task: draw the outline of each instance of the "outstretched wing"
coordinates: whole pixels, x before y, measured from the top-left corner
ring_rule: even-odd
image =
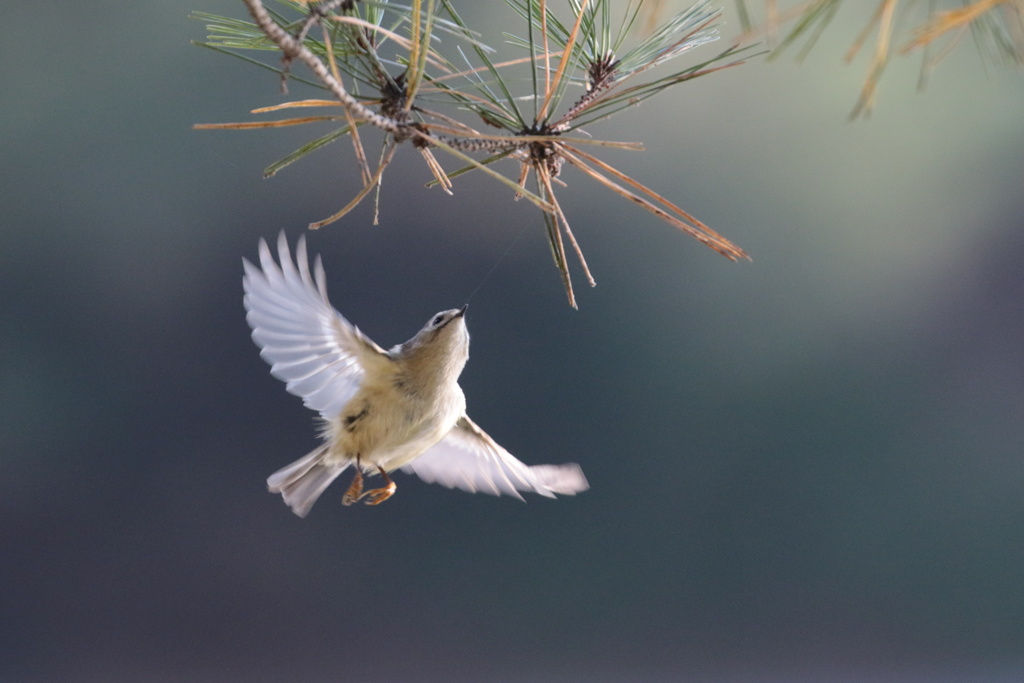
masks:
[[[513,456],[464,415],[450,432],[439,442],[401,469],[414,473],[425,481],[472,492],[483,492],[495,495],[507,494],[522,499],[519,491],[534,492],[547,497],[555,497],[555,494],[570,495],[587,490],[590,486],[577,464],[528,466]]]
[[[304,236],[298,239],[294,264],[283,230],[278,239],[279,266],[275,261],[266,242],[261,239],[259,244],[260,268],[243,259],[246,318],[253,330],[252,337],[261,350],[260,354],[271,366],[271,375],[285,382],[289,392],[302,398],[306,406],[319,412],[325,417],[335,417],[358,389],[367,368],[373,364],[391,362],[383,350],[363,334],[330,305],[327,296],[324,272],[320,258],[316,259],[313,277],[310,272]]]

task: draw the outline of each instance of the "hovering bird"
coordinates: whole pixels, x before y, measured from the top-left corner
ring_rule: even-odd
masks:
[[[302,398],[306,406],[320,413],[322,445],[269,477],[268,489],[280,495],[297,516],[305,517],[325,489],[351,464],[356,473],[341,502],[348,505],[361,501],[374,506],[389,498],[397,488],[389,474],[400,468],[428,481],[469,491],[521,497],[520,490],[547,496],[572,495],[590,488],[577,464],[526,466],[499,445],[467,416],[465,397],[457,381],[468,358],[469,337],[465,322],[466,307],[437,312],[413,338],[386,351],[353,326],[328,302],[324,270],[319,256],[310,272],[304,237],[299,237],[294,264],[284,232],[278,238],[279,265],[264,240],[259,241],[260,268],[243,258],[244,304],[253,338],[275,377],[285,382],[289,392]],[[381,474],[384,486],[363,491],[363,472]]]

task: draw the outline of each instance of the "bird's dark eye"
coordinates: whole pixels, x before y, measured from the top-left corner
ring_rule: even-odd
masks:
[[[433,319],[432,324],[432,325],[436,326],[440,324],[444,319],[443,315],[439,314]]]

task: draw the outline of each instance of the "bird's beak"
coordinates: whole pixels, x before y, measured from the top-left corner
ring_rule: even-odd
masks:
[[[459,313],[457,317],[463,317],[465,313],[468,308],[468,304],[465,304],[459,311]]]

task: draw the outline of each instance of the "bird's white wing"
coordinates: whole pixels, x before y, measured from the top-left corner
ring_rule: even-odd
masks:
[[[292,262],[286,237],[282,230],[278,242],[280,265],[275,262],[266,242],[261,239],[259,246],[260,268],[244,259],[244,303],[253,339],[261,349],[261,355],[271,366],[271,375],[285,382],[289,392],[302,398],[306,406],[319,412],[325,417],[335,417],[358,389],[367,367],[375,363],[391,363],[384,351],[345,319],[328,301],[323,266],[318,256],[311,276],[304,236],[297,242],[295,263]]]
[[[483,492],[495,495],[507,494],[522,499],[519,491],[534,492],[547,497],[553,497],[557,494],[570,495],[587,490],[590,486],[577,464],[527,466],[499,445],[464,414],[453,429],[439,442],[401,469],[414,473],[427,482],[458,488],[471,492]]]

